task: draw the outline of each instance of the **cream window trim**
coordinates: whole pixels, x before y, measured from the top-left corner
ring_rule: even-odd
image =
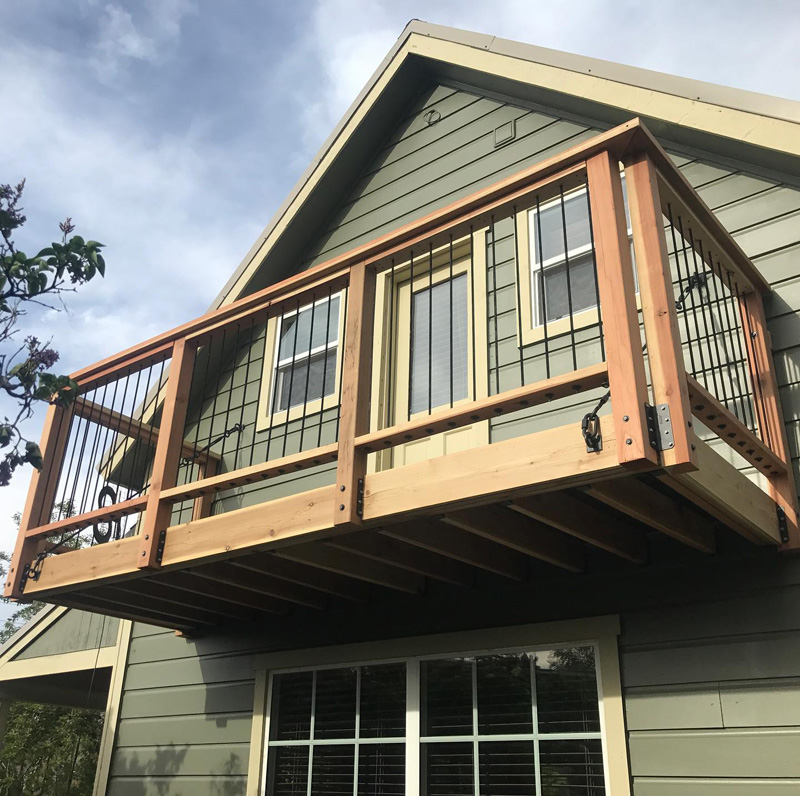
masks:
[[[450,242],[433,249],[433,271],[431,277],[431,259],[427,252],[414,258],[414,290],[411,289],[411,259],[396,262],[393,269],[386,269],[378,274],[376,286],[376,308],[373,345],[373,370],[371,412],[371,429],[385,428],[408,419],[409,384],[411,359],[410,342],[411,304],[412,293],[450,279]],[[453,241],[453,277],[467,275],[467,397],[454,402],[455,406],[488,396],[487,365],[487,349],[486,228],[481,228]],[[369,454],[367,471],[372,472],[392,466],[393,450]],[[449,402],[428,412],[415,413],[412,417],[425,416],[435,417],[437,412],[451,409]],[[473,424],[482,430],[481,440],[488,445],[488,422]],[[390,349],[395,368],[390,379]],[[389,324],[393,317],[395,329],[389,330]],[[391,301],[396,305],[392,313]]]
[[[606,780],[605,789],[607,796],[631,796],[618,647],[620,628],[618,615],[478,630],[327,647],[269,653],[256,657],[254,664],[257,680],[265,685],[266,694],[257,687],[253,714],[264,713],[260,734],[254,736],[253,754],[260,762],[260,791],[248,791],[248,796],[265,796],[272,676],[280,672],[406,661],[418,663],[421,659],[469,654],[474,655],[545,647],[549,648],[593,645],[595,649],[603,756]],[[406,738],[419,739],[419,704],[413,703],[411,697],[418,692],[419,665],[408,665],[407,713]],[[406,796],[419,796],[419,743],[408,743],[406,747]]]
[[[534,303],[538,298],[534,289],[534,282],[543,269],[564,263],[564,258],[551,258],[542,265],[532,262],[531,251],[533,240],[530,230],[535,221],[535,214],[559,203],[562,198],[559,196],[541,203],[538,208],[534,205],[527,205],[516,213],[517,255],[517,277],[520,290],[521,320],[517,330],[517,342],[522,347],[542,342],[545,337],[545,329],[549,338],[554,338],[578,330],[598,325],[600,321],[600,313],[596,305],[568,316],[545,323],[534,317]],[[591,251],[591,244],[572,249],[568,252],[570,261]],[[564,200],[587,194],[586,185],[565,193]],[[629,222],[627,230],[629,242],[632,238],[632,229]],[[641,310],[640,297],[637,289],[637,307]]]
[[[297,420],[326,410],[335,408],[338,404],[342,364],[342,347],[344,336],[345,291],[340,291],[314,301],[315,307],[323,307],[319,315],[324,315],[329,301],[339,297],[338,319],[337,323],[336,364],[334,371],[334,385],[332,394],[280,411],[270,412],[273,403],[278,374],[278,337],[281,318],[277,316],[270,317],[267,322],[263,369],[257,411],[256,432]],[[299,312],[312,307],[310,303],[283,315],[284,319],[290,318]],[[311,350],[310,355],[319,354],[325,349],[324,345]]]

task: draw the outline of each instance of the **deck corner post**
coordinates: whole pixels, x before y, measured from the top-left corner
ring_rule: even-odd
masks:
[[[139,569],[159,567],[167,529],[172,512],[172,503],[162,500],[161,491],[175,486],[177,482],[177,472],[183,447],[184,429],[187,413],[197,346],[196,342],[180,338],[174,343],[163,403],[162,416],[154,458],[147,503],[144,513],[140,535],[140,545],[136,563]]]
[[[625,156],[624,163],[640,298],[645,332],[654,403],[669,405],[673,447],[661,451],[661,462],[664,467],[683,472],[697,469],[697,455],[693,443],[693,421],[673,288],[662,215],[656,167],[646,151],[639,151]]]
[[[648,394],[638,317],[633,269],[629,247],[619,166],[617,159],[607,150],[587,158],[586,164],[597,269],[597,276],[614,422],[617,440],[617,453],[620,464],[632,468],[647,467],[658,464],[657,452],[650,444],[645,407],[648,402]]]
[[[52,404],[48,407],[42,434],[40,448],[42,452],[43,464],[41,471],[34,470],[31,480],[22,517],[3,592],[5,598],[22,596],[25,566],[35,557],[39,549],[40,540],[27,536],[28,531],[49,522],[66,446],[68,441],[73,411],[73,406],[65,407]]]
[[[363,492],[367,466],[367,451],[355,446],[356,437],[369,432],[369,399],[371,392],[371,359],[375,309],[376,272],[363,262],[351,267],[347,297],[346,324],[341,367],[341,397],[336,491],[333,525],[361,525],[363,512]]]

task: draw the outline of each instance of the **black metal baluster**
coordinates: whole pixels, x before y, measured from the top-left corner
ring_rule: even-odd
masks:
[[[684,295],[684,287],[679,264],[679,258],[675,227],[672,212],[671,205],[667,202],[667,214],[673,246],[673,252],[680,291],[680,295]],[[685,303],[680,308],[683,318],[686,335],[686,343],[689,355],[692,376],[696,376],[697,370],[695,362],[691,335]]]
[[[548,312],[544,271],[543,244],[542,240],[540,200],[538,193],[536,199],[537,243],[539,266],[539,306],[543,328],[543,336],[545,359],[546,379],[551,377],[548,325]]]
[[[229,438],[228,433],[230,429],[229,421],[232,404],[232,399],[235,383],[240,340],[241,328],[241,321],[236,325],[236,333],[231,361],[230,376],[230,387],[228,391],[228,397],[223,430],[222,446],[219,454],[221,462],[224,456],[226,444]],[[236,442],[237,448],[240,437],[240,433],[236,435]],[[244,401],[244,391],[242,400]]]
[[[321,437],[324,418],[327,376],[328,354],[330,342],[330,323],[332,296],[332,288],[329,284],[328,290],[326,320],[325,347],[323,365],[322,390],[318,428],[317,441],[317,447],[321,446]],[[337,341],[337,364],[341,353],[341,345]]]
[[[699,297],[699,301],[700,313],[702,317],[706,343],[708,350],[712,382],[714,386],[714,393],[715,397],[719,398],[720,392],[716,374],[717,368],[714,364],[714,350],[711,345],[711,337],[705,312],[705,305],[702,292],[704,285],[700,270],[698,266],[696,246],[694,239],[693,232],[690,226],[688,230],[694,268],[695,284],[695,289]],[[694,299],[694,291],[692,291],[693,310],[696,314]],[[705,288],[708,296],[707,277],[706,277]],[[719,350],[717,345],[716,352],[719,356]],[[718,357],[717,362],[720,361]]]
[[[281,458],[285,456],[290,425],[290,417],[292,406],[293,385],[297,356],[297,345],[299,333],[300,319],[300,300],[298,296],[297,301],[295,331],[293,341],[293,349],[289,375],[289,384],[286,415],[284,427]]]
[[[606,361],[602,314],[600,303],[599,283],[597,265],[591,208],[590,194],[587,187],[586,193],[587,213],[588,218],[592,258],[596,304],[598,316],[598,332],[600,340],[601,357],[601,361]]]
[[[276,406],[279,399],[279,390],[283,388],[279,383],[281,379],[280,360],[281,338],[283,331],[285,316],[285,305],[282,304],[280,317],[277,323],[277,328],[275,338],[275,357],[274,355],[275,364],[269,369],[272,376],[272,396],[271,396],[265,455],[265,462],[270,460],[272,438],[274,426],[274,418],[276,410]],[[266,354],[266,343],[265,345],[265,356]]]
[[[682,217],[678,214],[678,230],[683,242],[682,251],[682,255],[686,271],[686,292],[683,299],[683,311],[688,316],[689,310],[686,302],[691,301],[691,314],[696,336],[695,339],[699,356],[704,385],[708,390],[709,386],[706,375],[706,369],[705,358],[694,296],[694,290],[692,286],[687,252],[688,242],[684,233]],[[679,274],[681,277],[680,263],[680,259],[676,258]]]
[[[501,371],[500,364],[500,350],[497,291],[497,267],[496,244],[496,228],[494,215],[491,216],[491,240],[492,262],[491,266],[492,280],[493,313],[494,348],[495,358],[495,394],[501,393],[500,378]]]
[[[522,313],[521,280],[519,250],[518,223],[517,216],[517,208],[515,204],[512,210],[514,245],[514,273],[516,293],[516,305],[517,327],[519,359],[520,377],[520,386],[526,385],[524,361],[524,348],[522,324]]]
[[[454,348],[453,331],[454,327],[453,318],[453,237],[450,233],[449,240],[449,303],[450,321],[449,325],[450,329],[449,349],[450,365],[450,407],[453,408],[454,398]]]
[[[345,342],[345,340],[340,340],[338,345],[341,352],[341,364],[339,367],[339,379],[338,402],[336,421],[336,426],[335,439],[338,443],[339,437],[341,414],[342,394]],[[345,331],[345,339],[346,336],[349,294],[350,287],[348,283],[344,290],[343,295],[344,304],[343,313],[343,322],[342,327]]]
[[[247,347],[247,355],[245,365],[245,372],[239,420],[240,434],[239,439],[234,454],[233,470],[238,469],[239,457],[244,448],[241,443],[243,431],[245,427],[245,415],[247,404],[247,397],[249,386],[249,375],[254,345],[255,315],[252,315],[246,343]],[[252,424],[253,430],[251,435],[254,440],[257,423],[255,415]],[[256,400],[255,412],[258,413],[258,401]]]
[[[743,375],[740,388],[745,425],[748,408],[750,417],[749,429],[756,434],[758,428],[755,405],[751,397],[753,393],[751,374],[749,367],[744,338],[744,331],[741,324],[741,317],[738,299],[738,293],[735,292],[732,280],[732,273],[726,270],[729,295],[729,302],[732,306],[732,311],[736,329],[735,338],[737,343],[740,367]],[[721,263],[718,262],[718,266],[721,271]]]
[[[432,242],[429,242],[429,280],[428,335],[428,413],[431,414],[432,410],[432,340],[433,336],[432,321],[433,291],[433,251]]]
[[[409,341],[409,357],[410,369],[408,385],[407,420],[410,420],[413,398],[413,379],[414,373],[413,366],[415,362],[415,352],[414,348],[415,338],[414,334],[415,324],[415,310],[414,289],[415,271],[414,254],[413,249],[410,252],[410,318]]]
[[[571,282],[570,263],[568,239],[563,184],[559,184],[560,198],[560,203],[564,249],[567,292],[571,351],[572,349],[573,370],[577,370],[577,355]]]
[[[752,379],[754,391],[754,400],[758,401],[758,405],[761,410],[757,415],[759,418],[759,436],[772,451],[773,447],[769,425],[765,422],[761,422],[765,415],[765,400],[761,380],[761,374],[757,356],[753,353],[749,358],[752,365],[753,378]],[[743,305],[742,312],[746,333],[750,341],[754,340],[756,336],[751,324],[749,313]],[[742,294],[738,287],[738,283],[734,281],[737,296],[740,302]],[[753,350],[748,345],[748,354]]]
[[[729,408],[729,402],[725,371],[729,365],[727,348],[725,344],[724,335],[721,344],[719,337],[725,333],[723,329],[717,330],[714,313],[715,306],[721,322],[721,312],[719,308],[719,296],[716,275],[713,268],[713,260],[709,251],[709,273],[705,273],[706,281],[706,294],[709,306],[709,311],[715,344],[720,377],[721,393],[721,399],[724,405]],[[703,252],[702,241],[698,238],[697,244],[705,271],[706,262]],[[713,287],[715,297],[712,301],[710,283]],[[726,359],[723,364],[723,353]]]
[[[312,293],[311,302],[311,314],[309,340],[309,351],[305,384],[304,391],[304,398],[298,451],[302,451],[304,439],[306,420],[308,401],[308,394],[310,379],[310,375],[312,364],[312,356],[314,333],[316,296]],[[324,364],[327,360],[327,350],[323,352],[323,369]],[[322,393],[324,396],[324,382],[322,388]]]

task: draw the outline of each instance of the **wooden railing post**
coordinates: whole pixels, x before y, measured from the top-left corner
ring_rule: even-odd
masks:
[[[25,565],[33,559],[38,552],[39,540],[26,537],[27,531],[49,522],[70,428],[72,415],[72,406],[66,408],[54,405],[49,405],[47,412],[40,445],[43,461],[42,470],[33,472],[14,550],[4,588],[4,597],[19,597],[22,593],[22,582]]]
[[[606,150],[587,159],[586,163],[603,330],[619,463],[634,467],[658,462],[656,451],[650,445],[645,411],[648,395],[638,318],[633,271],[628,239],[618,161]]]
[[[770,491],[773,498],[786,512],[788,539],[784,549],[800,550],[800,524],[798,520],[798,499],[789,451],[784,418],[781,407],[772,353],[771,337],[766,323],[762,296],[755,292],[749,292],[738,296],[744,335],[746,339],[747,355],[762,439],[786,466],[786,472],[769,477]]]
[[[197,345],[182,338],[174,343],[165,393],[160,427],[154,458],[147,503],[140,533],[140,544],[137,566],[141,568],[159,568],[164,547],[166,532],[172,512],[172,503],[162,500],[161,491],[176,486],[179,461],[182,454],[184,431]]]
[[[355,447],[355,437],[369,432],[369,399],[371,391],[371,360],[375,307],[375,272],[361,262],[351,268],[347,303],[345,335],[342,358],[342,375],[337,474],[337,488],[334,517],[334,525],[360,525],[362,521],[362,495],[358,494],[366,474],[367,452]]]
[[[642,151],[626,158],[624,162],[642,313],[645,328],[649,366],[655,405],[665,404],[669,406],[672,448],[665,448],[661,455],[662,465],[682,471],[697,470],[697,456],[692,444],[692,415],[669,260],[666,243],[658,186],[658,174],[650,157]]]

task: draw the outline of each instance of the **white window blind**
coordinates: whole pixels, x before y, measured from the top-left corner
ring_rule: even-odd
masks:
[[[467,276],[462,275],[413,293],[412,302],[411,374],[411,414],[424,411],[466,398],[468,387],[468,358],[467,339],[468,335]]]

